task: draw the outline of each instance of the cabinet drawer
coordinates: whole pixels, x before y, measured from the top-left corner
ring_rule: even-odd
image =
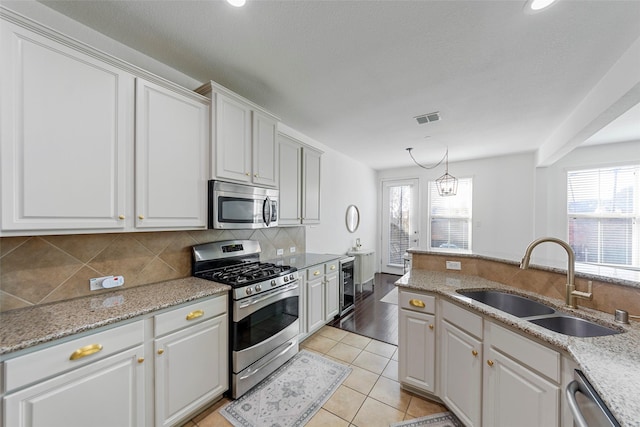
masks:
[[[165,334],[217,316],[227,312],[227,295],[226,294],[210,299],[196,302],[187,306],[154,316],[155,337],[160,336]]]
[[[482,317],[472,313],[465,309],[444,300],[442,302],[442,315],[443,319],[469,333],[477,338],[482,339],[483,335],[483,322]]]
[[[311,267],[307,270],[307,280],[311,280],[316,279],[324,275],[324,266],[325,265],[321,264],[320,265],[316,265]]]
[[[93,334],[15,358],[6,361],[4,366],[6,392],[40,380],[90,363],[144,342],[144,331],[143,320],[129,324]]]
[[[334,260],[336,261],[332,261],[325,264],[325,274],[330,274],[339,272],[338,271],[338,260]]]
[[[561,361],[560,354],[556,351],[509,330],[487,321],[485,324],[485,343],[489,342],[491,346],[502,353],[506,354],[511,358],[541,373],[557,383],[560,383]]]
[[[403,308],[414,311],[429,313],[435,313],[435,297],[419,293],[411,292],[403,290],[399,290],[399,303],[401,308]]]

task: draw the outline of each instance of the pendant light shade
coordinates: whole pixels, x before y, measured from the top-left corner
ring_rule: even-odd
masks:
[[[444,161],[445,163],[445,174],[436,179],[436,184],[438,191],[439,195],[443,197],[450,196],[454,196],[457,194],[458,184],[458,179],[448,173],[448,147],[443,158],[436,164],[432,166],[424,166],[418,163],[411,153],[412,148],[406,148],[410,156],[416,165],[424,169],[433,169],[438,166]]]

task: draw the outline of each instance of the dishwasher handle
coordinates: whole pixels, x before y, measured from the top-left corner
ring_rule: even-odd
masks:
[[[576,399],[576,393],[581,392],[580,385],[578,381],[574,380],[567,385],[566,390],[566,395],[568,404],[574,419],[574,423],[576,427],[589,427],[584,418],[578,406]]]

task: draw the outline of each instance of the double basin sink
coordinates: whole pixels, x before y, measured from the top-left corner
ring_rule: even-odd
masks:
[[[525,297],[505,292],[493,290],[457,290],[459,294],[513,315],[550,330],[566,335],[581,337],[593,337],[618,334],[620,331],[580,318],[560,312],[544,304]]]

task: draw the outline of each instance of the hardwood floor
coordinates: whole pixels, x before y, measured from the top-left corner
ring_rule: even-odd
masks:
[[[394,345],[398,344],[398,305],[379,301],[394,288],[394,283],[401,277],[396,275],[377,273],[373,281],[365,284],[362,293],[356,292],[355,309],[330,323],[328,325]]]

